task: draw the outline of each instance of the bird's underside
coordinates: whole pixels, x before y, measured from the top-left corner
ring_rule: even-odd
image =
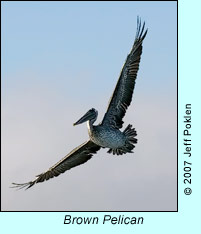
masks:
[[[37,183],[43,182],[59,175],[72,168],[87,162],[101,147],[105,148],[109,148],[108,153],[112,153],[117,155],[121,155],[127,153],[131,153],[137,142],[135,129],[129,124],[122,133],[120,130],[123,125],[123,118],[125,115],[127,109],[131,102],[141,56],[142,52],[142,43],[147,33],[147,29],[144,33],[145,22],[142,26],[141,21],[138,17],[137,24],[137,30],[135,40],[132,48],[121,71],[121,72],[106,112],[102,121],[99,125],[95,126],[93,124],[97,118],[98,112],[93,108],[91,109],[73,125],[77,125],[87,121],[89,135],[90,139],[73,150],[57,163],[45,172],[37,175],[35,179],[29,182],[20,184],[16,183],[12,183],[14,188],[24,188],[28,189]]]
[[[112,153],[115,155],[120,155],[128,153],[132,153],[133,148],[136,147],[133,145],[137,143],[137,139],[135,138],[137,135],[135,130],[130,123],[122,133],[119,129],[118,129],[105,127],[105,126],[101,124],[97,126],[93,126],[93,129],[89,131],[90,140],[94,142],[96,144],[104,148],[109,148],[108,153]]]

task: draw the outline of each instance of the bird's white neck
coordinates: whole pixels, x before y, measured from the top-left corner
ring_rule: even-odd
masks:
[[[92,131],[93,129],[93,123],[89,120],[87,121],[87,125],[89,136]]]

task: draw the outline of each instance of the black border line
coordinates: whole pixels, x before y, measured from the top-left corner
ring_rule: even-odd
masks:
[[[173,211],[138,211],[123,211],[119,210],[115,211],[107,210],[101,211],[103,210],[91,211],[73,211],[69,210],[63,211],[2,211],[1,206],[1,202],[0,205],[0,213],[20,213],[18,212],[22,213],[27,212],[25,213],[39,212],[41,213],[50,212],[56,213],[54,212],[67,213],[74,213],[79,212],[83,213],[87,212],[91,213],[95,212],[104,213],[115,213],[113,212],[122,213],[128,213],[135,212],[148,213],[152,212],[155,213],[162,212],[160,213],[169,212],[167,213],[171,212],[176,213],[174,212],[179,212],[178,207],[178,0],[166,0],[163,2],[177,2],[177,116],[176,114],[177,122],[177,210]],[[147,1],[149,0],[144,0]],[[156,2],[158,1],[153,1]],[[2,203],[2,198],[1,201]],[[1,181],[0,183],[1,185]],[[1,9],[2,11],[2,8]],[[1,171],[2,173],[2,170]]]

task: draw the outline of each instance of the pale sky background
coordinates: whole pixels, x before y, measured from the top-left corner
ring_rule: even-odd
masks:
[[[174,211],[177,207],[177,156],[176,105],[177,61],[177,15],[176,2],[2,2],[2,157],[1,162],[2,210],[21,211],[92,211],[96,210],[109,211]],[[45,171],[73,149],[88,139],[86,123],[73,128],[73,123],[77,120],[89,109],[93,107],[100,111],[96,124],[100,122],[106,110],[108,102],[117,81],[121,68],[132,46],[136,30],[136,24],[137,14],[145,21],[149,30],[143,45],[143,53],[132,103],[127,112],[123,129],[130,123],[136,128],[138,135],[138,142],[133,154],[127,154],[123,156],[115,156],[106,153],[107,149],[102,149],[87,163],[66,172],[58,177],[37,185],[26,191],[22,190],[18,191],[9,188],[12,182],[22,183],[30,181],[38,174]]]

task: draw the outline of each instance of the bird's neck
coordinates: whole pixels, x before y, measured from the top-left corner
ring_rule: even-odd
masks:
[[[91,120],[89,120],[87,121],[87,125],[89,136],[90,134],[93,130],[93,124]]]

